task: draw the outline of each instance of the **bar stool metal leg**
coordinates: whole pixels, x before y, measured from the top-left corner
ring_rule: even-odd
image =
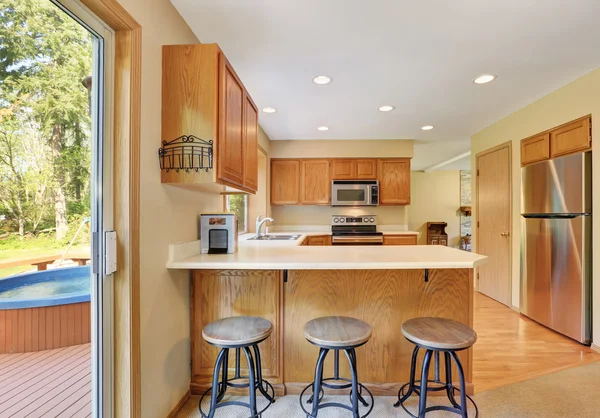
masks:
[[[249,393],[250,409],[253,417],[257,416],[258,412],[256,406],[256,386],[255,367],[251,351],[248,347],[243,347],[244,352],[248,363],[249,383]]]
[[[418,355],[420,348],[419,346],[415,346],[412,356],[411,364],[411,368],[407,393],[402,395],[403,388],[406,386],[401,387],[398,393],[399,400],[394,404],[394,407],[398,407],[410,397],[414,392],[415,384],[416,366]]]
[[[460,383],[460,393],[462,416],[463,418],[467,418],[467,407],[466,388],[464,375],[463,368],[459,359],[455,352],[450,352],[450,354],[454,360],[456,364],[458,370]]]
[[[444,354],[445,361],[446,377],[446,390],[447,396],[454,408],[460,408],[460,405],[456,401],[454,395],[454,391],[455,389],[453,385],[452,378],[452,366],[451,357],[449,352],[445,351]]]
[[[419,409],[419,418],[425,418],[426,409],[427,391],[427,387],[429,370],[432,353],[432,350],[427,350],[424,359],[422,369],[421,384],[420,388]]]
[[[210,409],[208,417],[213,418],[216,410],[217,399],[219,392],[219,381],[218,377],[220,372],[221,365],[223,364],[223,359],[227,352],[227,349],[222,349],[218,355],[214,370],[213,377],[213,381],[211,397]]]
[[[358,411],[358,399],[359,395],[358,390],[358,380],[356,366],[355,362],[351,353],[352,350],[345,350],[346,355],[349,361],[351,374],[351,386],[352,384],[351,398],[353,413],[353,418],[360,418]]]
[[[313,391],[312,410],[311,417],[316,418],[318,413],[319,399],[319,395],[321,390],[321,386],[323,375],[323,368],[325,359],[330,349],[321,348],[320,351],[315,371],[315,376],[313,384]]]
[[[269,394],[265,388],[263,383],[262,372],[262,366],[260,352],[257,344],[253,344],[253,348],[255,356],[256,367],[257,383],[258,388],[264,397],[271,403],[275,402],[274,396],[269,395]]]
[[[220,384],[219,392],[217,398],[217,403],[221,402],[225,394],[227,389],[228,375],[228,365],[229,349],[225,348],[224,351],[225,351],[223,359],[222,370],[222,376]]]

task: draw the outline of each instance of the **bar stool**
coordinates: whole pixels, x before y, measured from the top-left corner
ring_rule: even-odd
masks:
[[[235,405],[250,408],[250,418],[260,417],[263,412],[274,402],[274,388],[270,383],[262,378],[261,358],[258,344],[270,336],[273,328],[271,322],[263,318],[248,316],[238,316],[220,319],[205,326],[202,332],[203,338],[210,344],[221,348],[216,361],[211,388],[206,390],[199,401],[199,412],[203,418],[213,418],[216,410],[221,407]],[[249,403],[234,401],[222,402],[228,387],[241,388],[249,388]],[[230,349],[236,349],[235,374],[233,378],[228,378],[228,358]],[[240,376],[240,359],[242,349],[247,360],[249,376]],[[257,411],[256,398],[256,390],[257,388],[268,401],[267,405],[261,410]],[[202,401],[211,391],[211,399],[208,414],[202,410]],[[247,379],[249,383],[235,383],[242,379]],[[218,380],[221,373],[221,381]],[[254,357],[250,349],[254,352]]]
[[[358,381],[357,372],[357,365],[355,349],[365,344],[371,338],[372,330],[368,324],[360,320],[348,317],[332,316],[314,319],[306,323],[303,330],[305,338],[314,345],[320,347],[313,383],[306,386],[300,395],[300,404],[307,417],[317,418],[318,410],[329,407],[336,407],[343,408],[352,412],[354,418],[360,418],[359,401],[365,407],[370,407],[362,417],[369,415],[373,409],[374,398],[370,391]],[[334,389],[344,389],[351,388],[350,397],[351,406],[335,402],[322,403],[324,396],[323,387]],[[339,375],[339,351],[344,351],[349,362],[351,378],[344,378]],[[330,350],[334,350],[334,369],[332,378],[323,378],[323,368],[326,357]],[[312,394],[305,403],[313,405],[309,414],[303,403],[303,397],[308,388],[312,388]],[[370,398],[370,405],[362,395],[364,390]]]
[[[410,381],[401,387],[398,394],[398,401],[394,406],[401,406],[411,417],[417,417],[407,410],[404,403],[415,392],[419,397],[418,417],[423,418],[428,411],[442,410],[452,412],[466,418],[468,417],[467,398],[475,408],[476,418],[478,414],[478,409],[471,397],[467,395],[463,369],[456,352],[470,348],[477,341],[477,334],[468,326],[453,320],[438,318],[427,317],[423,318],[415,318],[402,323],[402,333],[407,340],[416,345],[412,357]],[[436,406],[426,407],[427,393],[433,391],[445,391],[452,406]],[[415,380],[417,356],[421,348],[426,349],[422,366],[421,380]],[[439,363],[439,353],[444,352],[445,370],[445,382],[440,380]],[[460,388],[458,389],[452,383],[452,359],[456,365],[459,376]],[[435,375],[433,381],[428,378],[431,359],[433,354],[435,361]],[[460,405],[455,399],[455,393],[458,390],[460,394]],[[433,387],[428,387],[429,382],[436,385]]]

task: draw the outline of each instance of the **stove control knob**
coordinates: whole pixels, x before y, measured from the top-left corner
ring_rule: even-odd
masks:
[[[369,222],[373,223],[374,221],[375,223],[375,220],[372,216],[370,219],[369,217]]]
[[[340,223],[344,223],[345,222],[345,218],[340,218]]]
[[[340,222],[339,218],[334,218],[334,223],[339,223]]]

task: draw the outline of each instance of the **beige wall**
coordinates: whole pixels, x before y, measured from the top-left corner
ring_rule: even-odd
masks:
[[[414,155],[414,145],[412,140],[299,140],[279,140],[271,142],[270,158],[327,158],[346,157],[350,158],[369,157],[405,157],[412,158]]]
[[[600,69],[598,69],[544,97],[536,102],[514,113],[471,137],[472,167],[476,167],[476,154],[502,143],[512,140],[512,185],[513,189],[512,204],[512,304],[518,308],[519,304],[520,263],[519,252],[521,235],[520,230],[520,140],[524,138],[588,114],[592,114],[593,126],[600,126]],[[593,291],[594,317],[594,335],[600,336],[600,269],[597,265],[593,274]],[[593,183],[600,186],[600,152],[593,150]],[[593,208],[600,208],[600,188],[594,185]],[[600,223],[597,216],[593,221],[593,237],[600,237]],[[600,263],[600,244],[594,243],[593,258],[596,263]],[[476,206],[476,175],[473,179],[473,206]],[[595,133],[593,140],[594,150],[599,147],[600,137]],[[476,245],[477,235],[474,227],[474,245]],[[473,208],[474,222],[476,213]]]
[[[141,261],[141,340],[142,416],[150,418],[166,416],[189,388],[190,374],[190,347],[189,284],[188,273],[183,271],[168,271],[165,267],[167,260],[169,243],[197,239],[197,215],[204,211],[221,209],[221,200],[219,195],[184,190],[176,187],[162,185],[156,152],[161,142],[161,47],[165,44],[177,44],[198,43],[197,39],[168,0],[153,0],[150,6],[147,0],[118,0],[142,26],[142,111],[141,150]]]
[[[448,170],[446,171],[436,171],[428,173],[417,171],[411,172],[411,205],[407,207],[408,229],[420,232],[418,244],[427,244],[427,222],[434,222],[438,221],[447,222],[448,246],[458,247],[460,242],[460,215],[458,211],[460,204],[460,170]]]

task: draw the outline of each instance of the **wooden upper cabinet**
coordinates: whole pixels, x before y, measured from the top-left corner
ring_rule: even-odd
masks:
[[[379,205],[406,205],[410,204],[410,159],[406,158],[400,159],[379,159],[378,164],[379,192]]]
[[[192,45],[173,45],[163,46],[162,97],[162,141],[171,141],[182,136],[193,135],[207,141],[213,141],[213,170],[173,170],[161,172],[161,182],[176,184],[217,185],[223,190],[222,185],[232,187],[238,190],[254,193],[257,188],[257,138],[258,132],[257,109],[239,77],[217,44],[196,44]]]
[[[360,159],[356,161],[356,179],[377,179],[377,159]]]
[[[356,167],[355,160],[347,159],[333,159],[332,162],[332,180],[350,180],[356,178]]]
[[[550,156],[555,157],[564,155],[575,152],[587,150],[591,147],[591,121],[589,116],[577,120],[559,127],[549,132],[550,138]]]
[[[543,134],[528,138],[521,141],[521,164],[524,165],[544,160],[550,158],[550,136],[548,132]]]
[[[330,160],[324,160],[316,159],[314,160],[302,160],[301,179],[301,203],[307,205],[330,205],[331,191]]]
[[[337,180],[373,179],[377,178],[377,159],[332,159],[332,179]]]
[[[243,185],[250,190],[258,190],[258,111],[250,96],[246,94],[245,97],[245,112],[244,135],[244,144],[243,148],[244,162],[244,181]]]
[[[219,134],[217,160],[217,173],[218,179],[235,185],[242,186],[244,182],[244,157],[243,153],[244,133],[244,113],[245,91],[241,82],[230,64],[223,54],[220,54],[220,82],[219,97],[220,105]]]
[[[296,205],[300,204],[300,160],[271,160],[271,205]]]

